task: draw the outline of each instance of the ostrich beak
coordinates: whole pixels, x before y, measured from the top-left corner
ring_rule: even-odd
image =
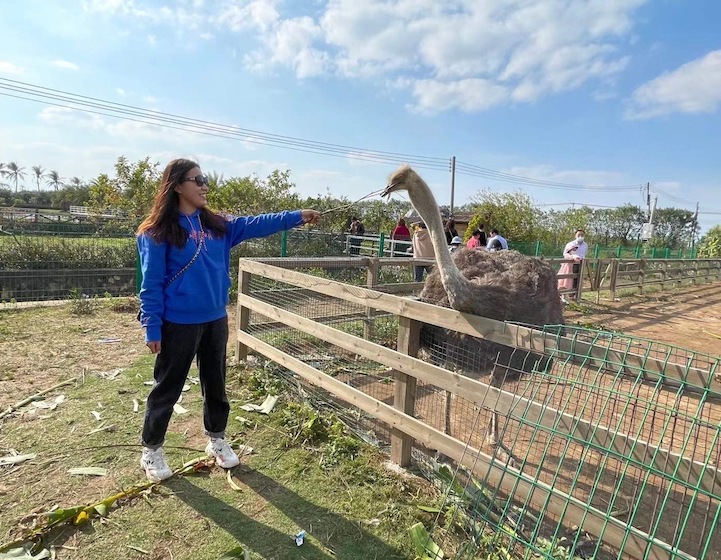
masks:
[[[386,197],[390,197],[391,194],[397,190],[399,190],[398,185],[391,183],[389,183],[384,190],[380,196],[382,197],[380,198]]]

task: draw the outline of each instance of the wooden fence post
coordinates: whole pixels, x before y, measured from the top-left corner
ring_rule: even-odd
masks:
[[[643,294],[643,289],[645,280],[646,268],[646,260],[641,260],[637,262],[638,273],[639,271],[638,280],[639,284],[638,285],[638,294],[641,295]]]
[[[611,264],[611,273],[610,284],[609,288],[611,293],[611,298],[614,302],[616,298],[616,289],[617,281],[619,266],[619,259],[612,259]]]
[[[667,263],[664,259],[664,261],[660,261],[661,263],[661,273],[660,271],[661,276],[660,291],[662,292],[664,291],[665,283],[667,279]]]
[[[248,351],[247,345],[240,343],[237,339],[237,331],[248,331],[250,311],[247,307],[239,306],[236,319],[236,331],[235,360],[237,364],[247,359]],[[239,274],[238,289],[238,293],[246,295],[249,293],[251,274],[241,270]]]
[[[414,412],[417,382],[416,378],[394,370],[395,382],[394,407],[404,413],[412,416]],[[419,354],[421,322],[404,317],[399,317],[399,321],[397,345],[397,351],[415,357]],[[409,466],[411,459],[411,452],[414,440],[409,436],[395,429],[391,433],[391,461],[403,467]]]
[[[367,275],[366,288],[373,290],[379,284],[379,272],[380,268],[379,259],[374,257],[367,259]],[[366,318],[364,322],[364,338],[367,340],[372,340],[374,333],[374,322],[373,318],[376,312],[374,308],[368,307],[366,309]]]
[[[582,259],[579,264],[579,268],[577,282],[577,288],[575,296],[575,301],[580,303],[583,289],[584,277],[584,272],[586,265],[586,259]]]

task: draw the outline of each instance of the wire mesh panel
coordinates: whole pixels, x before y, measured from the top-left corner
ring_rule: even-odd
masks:
[[[464,377],[479,383],[438,387],[426,374],[414,387],[412,417],[438,435],[428,441],[446,437],[466,450],[450,458],[430,447],[417,446],[414,456],[446,488],[446,498],[429,533],[450,558],[486,558],[500,551],[508,558],[721,558],[721,533],[716,530],[721,514],[721,391],[719,358],[643,339],[589,329],[554,326],[535,334],[540,347],[520,338],[513,344],[535,350],[516,348],[425,323],[417,340],[420,362]],[[335,265],[307,266],[303,269],[320,280],[299,285],[252,274],[247,296],[269,304],[264,313],[250,312],[246,332],[330,377],[387,405],[395,404],[396,375],[388,359],[348,344],[334,344],[332,332],[343,332],[393,349],[401,339],[399,318],[373,303],[381,296],[351,287],[368,283],[369,269],[339,261]],[[291,375],[302,389],[333,409],[370,441],[387,443],[392,430],[364,411]],[[276,308],[313,321],[298,324],[313,335],[282,322],[290,317],[272,312]],[[335,278],[350,288],[317,289],[312,285],[327,286]],[[408,300],[398,300],[398,310],[412,307]]]
[[[714,390],[718,359],[650,341],[575,328],[575,335],[590,341],[596,348],[632,349],[639,354],[690,367],[703,367],[710,372],[709,387],[701,388],[666,382],[662,376],[648,382],[643,370],[632,376],[612,362],[599,362],[579,353],[554,351],[542,370],[526,371],[508,366],[502,389],[517,396],[517,406],[497,416],[495,430],[496,458],[508,458],[523,478],[531,482],[531,492],[508,493],[477,472],[475,479],[461,472],[464,493],[475,484],[492,497],[493,512],[469,503],[466,514],[476,522],[463,525],[476,544],[459,557],[476,558],[491,539],[495,546],[507,548],[520,558],[539,554],[554,559],[564,545],[566,552],[583,558],[650,557],[676,557],[721,558],[721,534],[715,530],[720,515],[721,475],[717,469],[721,458],[721,395]],[[553,489],[583,505],[587,511],[573,515],[561,508],[560,515],[544,506],[554,498],[534,499],[534,489]],[[469,447],[481,448],[484,436],[493,435],[487,413],[479,411],[465,422],[476,430],[463,436]],[[647,550],[633,554],[623,547],[632,535],[644,535],[641,540],[666,550],[667,555]],[[580,530],[592,510],[599,521],[595,536]],[[621,527],[620,538],[614,547],[605,545],[605,535],[613,527]],[[439,541],[447,541],[448,524],[439,524],[435,529]],[[451,494],[445,508],[458,503],[457,492]],[[466,410],[454,411],[451,404],[450,417],[463,415]],[[479,523],[493,532],[478,530]]]
[[[136,246],[134,236],[111,238],[85,237],[61,237],[26,235],[0,235],[0,301],[33,301],[58,299],[108,294],[115,296],[123,296],[135,293],[136,268]]]

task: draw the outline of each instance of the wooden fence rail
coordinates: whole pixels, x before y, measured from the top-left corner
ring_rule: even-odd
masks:
[[[420,325],[424,323],[526,350],[549,354],[554,351],[581,358],[587,365],[603,366],[633,377],[699,391],[721,398],[721,383],[713,377],[716,372],[648,354],[630,347],[623,350],[584,341],[572,336],[557,335],[467,314],[378,291],[393,291],[390,286],[376,286],[382,266],[411,266],[419,261],[397,258],[348,259],[267,259],[265,263],[240,260],[236,357],[244,360],[250,348],[294,372],[301,377],[392,427],[392,461],[407,466],[414,440],[443,453],[508,493],[554,515],[558,522],[579,527],[623,552],[624,557],[657,559],[694,558],[672,546],[510,466],[413,417],[417,381],[431,384],[508,417],[520,414],[525,421],[559,432],[594,449],[607,448],[650,471],[681,477],[693,487],[719,500],[721,473],[716,467],[689,458],[662,446],[567,413],[418,359]],[[248,321],[252,311],[271,320],[393,369],[395,378],[395,398],[392,406],[355,389],[250,334]],[[377,311],[393,314],[400,320],[396,351],[370,341],[368,329],[362,339],[256,298],[250,289],[252,275],[364,307],[369,324]],[[669,267],[656,268],[655,263],[640,269],[637,261],[590,259],[580,273],[589,272],[591,286],[599,289],[605,279],[617,289],[626,285],[619,278],[638,276],[649,270],[670,273]],[[340,265],[367,269],[367,287],[355,286],[290,270],[297,267],[327,267]],[[681,267],[669,262],[684,273],[692,269],[695,278],[706,279],[721,275],[721,261],[709,261],[709,266]]]

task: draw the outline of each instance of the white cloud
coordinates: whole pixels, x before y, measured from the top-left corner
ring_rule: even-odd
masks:
[[[158,9],[152,8],[148,0],[85,0],[85,10],[138,19],[169,28],[204,29],[210,27],[237,33],[240,57],[248,68],[264,73],[285,66],[302,79],[328,75],[400,85],[413,97],[412,108],[423,113],[456,108],[469,113],[508,103],[528,103],[549,95],[591,84],[605,89],[629,62],[622,49],[632,41],[634,11],[649,0],[533,0],[496,0],[487,3],[476,0],[455,0],[446,3],[435,0],[327,0],[311,3],[289,3],[278,0],[226,0],[223,4],[188,0]],[[255,40],[258,47],[248,47],[248,42]],[[466,91],[468,87],[480,87],[480,91]]]
[[[127,96],[127,92],[122,88],[116,88],[116,93],[121,97],[125,97]]]
[[[56,60],[52,61],[52,65],[61,68],[76,71],[80,70],[79,69],[78,65],[69,61],[63,60]]]
[[[167,129],[150,124],[126,120],[107,119],[99,115],[88,113],[81,110],[75,110],[63,107],[47,107],[42,109],[38,115],[38,119],[49,125],[88,129],[114,137],[126,140],[159,139],[165,139],[179,136],[176,134],[168,134]]]
[[[508,89],[489,80],[468,78],[466,79],[443,82],[436,80],[414,80],[411,85],[412,92],[416,101],[415,109],[425,113],[458,109],[465,112],[476,112],[503,103],[509,96]]]
[[[230,2],[223,7],[216,18],[217,23],[227,27],[234,31],[241,31],[251,29],[258,29],[264,32],[268,30],[276,23],[279,18],[279,14],[276,8],[277,1],[273,0],[254,0],[250,2],[243,1],[239,3],[237,0]]]
[[[0,72],[8,74],[12,74],[19,75],[24,73],[24,69],[16,65],[6,61],[0,61]]]
[[[668,72],[640,86],[633,94],[630,107],[626,116],[630,119],[645,119],[677,113],[695,114],[715,112],[721,104],[721,49],[708,53],[703,57],[684,64],[672,72]]]

